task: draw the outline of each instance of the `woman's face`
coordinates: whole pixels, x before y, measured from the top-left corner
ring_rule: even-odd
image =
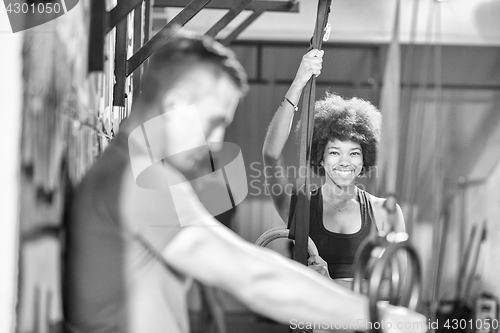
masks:
[[[347,186],[353,184],[357,176],[361,173],[363,166],[363,154],[360,144],[352,141],[341,141],[337,139],[328,142],[325,147],[323,158],[323,166],[325,170],[326,177],[331,179],[333,183],[340,187]]]

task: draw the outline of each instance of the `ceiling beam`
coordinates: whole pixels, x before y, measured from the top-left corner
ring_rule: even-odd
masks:
[[[216,24],[205,33],[205,35],[215,38],[218,33],[224,28],[242,12],[253,0],[241,0],[238,4],[234,5]]]
[[[292,12],[299,13],[299,5],[298,1],[282,1],[260,0],[255,0],[246,7],[246,10],[259,11]],[[230,0],[213,0],[204,7],[207,9],[230,9],[234,7],[234,1]],[[154,7],[177,7],[182,8],[186,6],[186,0],[155,0]]]
[[[222,39],[221,43],[226,46],[230,44],[250,25],[264,12],[260,10],[257,11],[255,11],[249,16],[237,27],[223,40]]]
[[[209,0],[192,0],[188,5],[171,20],[155,35],[138,50],[127,62],[126,75],[129,75],[163,45],[175,34],[177,30],[171,28],[178,26],[183,26],[188,22],[211,1]]]

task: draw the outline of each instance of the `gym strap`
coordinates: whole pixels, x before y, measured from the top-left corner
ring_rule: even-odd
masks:
[[[310,182],[309,178],[310,172],[310,167],[309,165],[314,116],[315,91],[316,79],[313,75],[304,89],[303,96],[303,106],[301,118],[300,131],[299,164],[299,170],[305,170],[305,173],[300,172],[294,192],[292,196],[292,201],[295,201],[294,196],[296,196],[296,204],[294,210],[292,202],[289,216],[291,218],[289,239],[295,239],[294,256],[294,260],[303,264],[307,264],[307,249],[309,230],[310,192]],[[321,49],[324,34],[330,12],[331,0],[319,0],[315,30],[311,42],[310,49]]]

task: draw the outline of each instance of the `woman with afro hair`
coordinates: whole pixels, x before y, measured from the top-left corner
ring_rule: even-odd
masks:
[[[359,245],[371,232],[388,230],[388,215],[383,205],[386,199],[376,197],[356,186],[356,179],[375,165],[377,147],[380,135],[381,114],[371,103],[358,98],[345,99],[335,94],[328,94],[315,104],[314,123],[310,165],[313,172],[322,177],[322,187],[311,191],[310,228],[310,236],[318,248],[320,256],[311,256],[308,260],[308,266],[324,275],[336,280],[348,288],[352,282],[354,257]],[[287,170],[282,153],[289,136],[292,122],[302,90],[312,75],[318,76],[321,72],[323,51],[313,49],[303,56],[295,78],[273,118],[267,133],[263,148],[266,178],[274,205],[283,220],[287,221],[290,208],[291,190],[275,191],[276,188],[286,189],[291,187],[287,174],[282,170]],[[396,231],[404,231],[404,218],[398,205]]]

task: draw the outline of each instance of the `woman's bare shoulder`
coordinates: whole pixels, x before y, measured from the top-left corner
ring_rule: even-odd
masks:
[[[381,198],[366,192],[371,201],[374,214],[377,226],[381,230],[385,230],[387,219],[388,221],[388,213],[384,206],[385,202],[386,202],[387,198]],[[404,225],[403,218],[401,212],[401,209],[398,204],[397,207],[398,215],[401,215],[401,217],[397,219]],[[397,229],[403,230],[404,226],[398,226]]]

